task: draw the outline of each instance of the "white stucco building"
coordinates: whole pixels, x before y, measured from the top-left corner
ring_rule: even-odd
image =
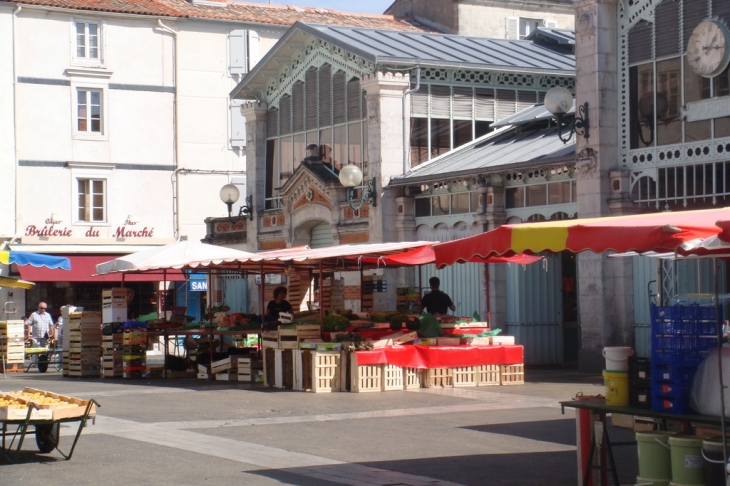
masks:
[[[171,242],[180,237],[200,240],[205,234],[205,217],[226,215],[226,206],[219,200],[219,189],[228,182],[239,185],[245,195],[245,121],[240,110],[240,101],[230,101],[229,94],[241,78],[296,20],[417,29],[390,16],[349,15],[321,10],[238,3],[169,0],[154,3],[138,0],[84,2],[41,0],[15,2],[0,2],[0,109],[0,168],[3,174],[0,198],[4,212],[0,220],[0,239],[15,250],[35,251],[97,260]],[[79,284],[96,280],[72,270],[68,276],[54,277],[29,292],[29,300],[48,299],[50,307],[83,301],[81,286],[96,296],[93,286]],[[13,298],[22,310],[36,303],[22,304],[17,294]],[[146,295],[142,312],[156,299]],[[143,295],[154,289],[138,289]],[[87,268],[78,261],[75,269]]]

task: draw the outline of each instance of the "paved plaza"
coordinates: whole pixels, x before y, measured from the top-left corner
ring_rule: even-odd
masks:
[[[212,484],[332,486],[339,485],[438,485],[577,485],[575,454],[575,411],[567,410],[563,416],[558,401],[569,399],[581,392],[586,395],[603,393],[600,377],[562,371],[528,370],[525,386],[442,388],[357,394],[351,393],[316,394],[269,389],[259,385],[188,380],[116,380],[62,378],[60,371],[13,373],[0,382],[0,391],[10,391],[29,386],[81,398],[96,398],[101,404],[95,423],[84,430],[71,461],[63,461],[58,453],[39,454],[33,437],[24,444],[20,463],[0,467],[1,484],[125,485],[195,485]],[[621,483],[630,484],[637,471],[634,447],[616,448]],[[71,428],[62,428],[61,448],[71,446]],[[615,441],[630,438],[630,431],[611,429]]]

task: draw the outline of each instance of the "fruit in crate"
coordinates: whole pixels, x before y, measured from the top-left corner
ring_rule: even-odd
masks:
[[[14,399],[10,398],[0,398],[0,406],[20,406],[25,407],[26,405]]]

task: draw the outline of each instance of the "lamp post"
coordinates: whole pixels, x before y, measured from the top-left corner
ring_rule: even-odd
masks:
[[[228,218],[232,225],[245,218],[253,220],[252,196],[250,195],[245,198],[246,204],[240,207],[237,217],[234,219],[232,215],[232,205],[237,202],[240,196],[240,192],[236,186],[232,184],[225,184],[220,191],[220,199],[227,205],[228,211]]]
[[[544,103],[545,108],[556,118],[558,129],[558,133],[560,140],[566,143],[572,139],[573,133],[580,135],[587,139],[589,135],[588,102],[578,105],[573,120],[567,123],[563,123],[563,117],[572,108],[574,100],[571,92],[567,89],[563,87],[555,87],[546,92]],[[563,132],[567,127],[568,133],[564,136]]]
[[[367,187],[363,187],[361,198],[357,201],[354,196],[355,188],[359,186],[363,180],[363,174],[360,168],[353,164],[349,164],[340,169],[339,175],[339,179],[342,185],[347,188],[347,196],[350,207],[355,210],[359,210],[364,203],[369,204],[373,206],[377,206],[377,195],[375,189],[376,179],[374,177],[367,182]]]

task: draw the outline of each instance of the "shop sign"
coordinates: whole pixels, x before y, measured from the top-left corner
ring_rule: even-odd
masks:
[[[56,226],[61,224],[61,221],[55,221],[51,218],[45,220],[45,225],[41,228],[34,225],[30,225],[26,227],[25,236],[48,237],[72,237],[72,230],[66,227],[61,229]]]
[[[208,289],[208,284],[207,280],[190,280],[189,285],[189,290],[193,292],[200,292],[207,291]]]
[[[283,276],[279,274],[265,274],[265,285],[278,285],[284,283]],[[261,279],[260,274],[255,276],[255,285],[261,285]]]
[[[691,122],[725,117],[730,116],[730,97],[718,97],[700,101],[687,103],[683,108],[683,112],[687,122]]]

